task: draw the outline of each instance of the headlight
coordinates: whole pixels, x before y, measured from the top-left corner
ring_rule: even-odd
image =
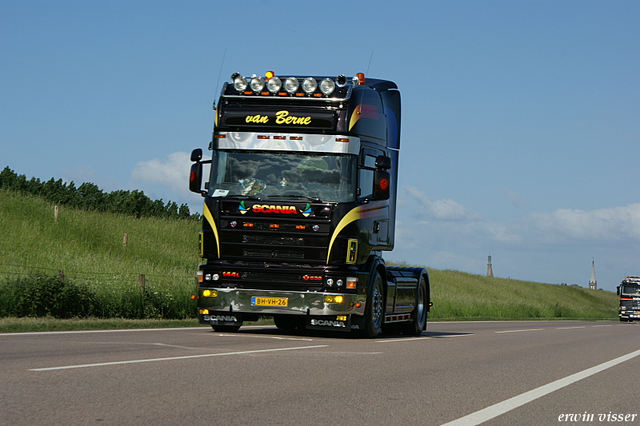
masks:
[[[280,91],[282,87],[282,83],[280,79],[279,78],[274,76],[269,79],[267,83],[267,87],[270,93],[276,93]]]
[[[309,77],[309,78],[304,79],[304,80],[302,84],[303,91],[307,94],[312,94],[316,90],[318,85],[315,79]]]
[[[285,81],[284,85],[285,89],[289,94],[293,94],[298,90],[299,86],[299,84],[296,78],[290,77],[285,80]]]
[[[265,84],[264,80],[260,77],[254,75],[251,80],[250,84],[251,88],[254,92],[258,93],[264,90]]]
[[[332,79],[326,78],[321,81],[320,86],[320,90],[325,96],[329,96],[335,89],[335,84]]]

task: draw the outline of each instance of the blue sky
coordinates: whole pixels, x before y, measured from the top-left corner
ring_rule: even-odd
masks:
[[[396,249],[385,257],[436,268],[485,274],[488,253],[492,254],[494,275],[548,283],[588,284],[594,257],[598,286],[611,291],[626,275],[640,275],[640,191],[635,164],[640,157],[640,3],[636,1],[330,1],[313,3],[294,1],[0,1],[0,168],[7,166],[28,177],[95,183],[105,190],[142,189],[149,197],[186,203],[200,212],[202,199],[186,190],[190,150],[206,146],[211,137],[213,114],[211,105],[232,72],[314,75],[365,74],[395,81],[402,92],[403,105]]]

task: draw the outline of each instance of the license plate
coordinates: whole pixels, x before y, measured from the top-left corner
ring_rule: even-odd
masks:
[[[288,298],[279,298],[259,297],[253,296],[251,299],[251,306],[269,306],[288,307]]]

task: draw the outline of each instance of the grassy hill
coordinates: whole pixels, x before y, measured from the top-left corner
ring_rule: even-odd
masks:
[[[200,222],[192,220],[144,218],[59,207],[57,222],[54,218],[54,206],[40,198],[0,190],[0,317],[53,315],[57,317],[150,318],[179,319],[193,317],[195,313],[194,302],[189,299],[195,287],[195,271],[199,262],[196,252],[196,243]],[[594,291],[574,286],[561,286],[487,277],[449,270],[444,271],[429,269],[433,306],[429,319],[539,319],[550,318],[617,319],[617,298],[615,294],[600,290]],[[90,306],[91,310],[73,311],[79,306]],[[144,275],[144,292],[140,285],[140,274]],[[124,234],[128,242],[124,246]]]

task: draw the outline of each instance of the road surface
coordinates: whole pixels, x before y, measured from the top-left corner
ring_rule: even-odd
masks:
[[[216,333],[207,327],[172,329],[0,334],[0,425],[431,425],[494,425],[619,424],[640,425],[640,323],[556,321],[516,322],[433,322],[420,337],[385,336],[375,339],[352,339],[340,334],[291,334],[268,326],[244,327],[237,333]]]

